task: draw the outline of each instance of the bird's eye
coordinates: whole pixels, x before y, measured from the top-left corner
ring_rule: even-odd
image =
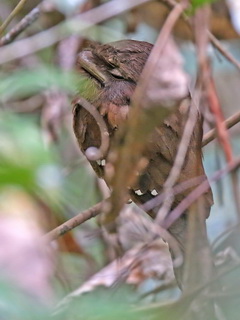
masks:
[[[127,105],[130,105],[131,104],[131,100],[130,97],[127,97],[126,100]]]
[[[115,68],[110,70],[109,71],[114,78],[119,79],[124,79],[124,78],[120,71],[118,71],[120,70]]]

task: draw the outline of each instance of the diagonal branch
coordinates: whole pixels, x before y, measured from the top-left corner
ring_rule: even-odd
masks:
[[[101,139],[101,144],[99,148],[93,147],[89,147],[85,152],[85,154],[89,161],[94,161],[102,159],[106,154],[108,150],[109,146],[109,134],[105,121],[96,108],[83,98],[80,97],[75,100],[74,101],[74,109],[76,110],[80,107],[84,108],[87,112],[89,112],[96,122],[99,128]]]
[[[39,6],[30,11],[22,20],[18,23],[4,36],[0,39],[0,47],[4,45],[8,44],[11,42],[20,34],[26,29],[34,22],[37,20],[40,15],[40,10]]]
[[[240,158],[238,157],[231,162],[227,164],[224,168],[217,171],[213,174],[213,176],[208,178],[208,180],[205,180],[186,197],[185,197],[179,205],[173,210],[172,210],[166,218],[162,225],[164,228],[168,229],[184,212],[188,207],[192,204],[202,195],[209,190],[210,186],[210,182],[211,183],[215,182],[221,179],[222,177],[230,172],[235,171],[240,165]]]
[[[104,200],[84,211],[78,214],[72,218],[68,220],[59,226],[44,235],[44,239],[47,243],[54,240],[61,236],[70,231],[74,228],[78,226],[88,220],[100,214],[107,200]]]
[[[229,118],[225,120],[225,125],[227,129],[229,129],[233,127],[235,125],[240,122],[240,111],[238,112],[237,112],[233,115],[229,117]],[[209,143],[214,140],[217,136],[217,129],[215,128],[211,130],[204,135],[202,143],[202,147],[206,146]]]
[[[177,152],[174,162],[168,177],[163,186],[163,188],[165,191],[165,198],[162,205],[157,214],[156,223],[164,220],[168,213],[174,201],[174,197],[172,192],[173,187],[177,181],[181,172],[182,168],[184,164],[194,129],[196,125],[198,118],[198,112],[197,108],[194,104],[195,97],[193,97],[189,112],[189,114],[183,133]],[[198,89],[197,92],[198,94]]]
[[[170,38],[171,32],[176,22],[181,14],[186,8],[188,1],[183,1],[176,6],[169,15],[164,25],[144,67],[139,81],[133,95],[132,106],[128,119],[124,128],[118,132],[115,142],[115,146],[108,158],[114,158],[113,165],[114,176],[109,178],[113,191],[111,197],[111,204],[110,208],[103,218],[103,223],[108,224],[116,219],[125,201],[128,186],[133,184],[133,173],[136,169],[141,171],[147,162],[140,161],[144,147],[147,142],[148,136],[156,125],[162,123],[168,115],[175,111],[175,104],[170,106],[162,102],[161,108],[155,108],[150,101],[146,102],[146,90],[149,89],[149,82],[152,77],[162,55],[167,42]],[[183,99],[183,94],[181,91],[181,99]],[[180,100],[180,92],[178,98]]]
[[[0,35],[4,32],[7,27],[14,18],[21,10],[27,1],[28,0],[20,0],[16,7],[14,9],[7,18],[2,24],[0,27]]]
[[[208,36],[212,44],[227,60],[231,63],[240,71],[240,62],[226,49],[224,47],[218,39],[208,30],[208,32],[207,30]],[[164,3],[167,4],[172,8],[178,5],[178,2],[175,0],[160,0]],[[188,16],[184,15],[182,15],[183,20],[191,29],[192,27],[192,25],[190,20]]]
[[[123,13],[137,6],[145,3],[151,0],[121,0],[121,2],[118,0],[112,0],[88,11],[78,15],[42,32],[27,38],[3,47],[0,51],[0,64],[8,62],[15,59],[21,58],[27,55],[43,49],[52,45],[62,40],[72,34],[79,34],[100,23],[106,20]]]

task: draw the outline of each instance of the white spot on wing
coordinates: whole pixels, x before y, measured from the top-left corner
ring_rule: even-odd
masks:
[[[138,190],[134,190],[135,194],[139,195],[139,196],[143,195],[143,194],[140,189]]]
[[[158,194],[157,190],[155,189],[151,191],[151,193],[153,196],[157,196]]]
[[[106,160],[104,159],[102,160],[98,160],[96,161],[99,166],[105,166],[106,164]]]

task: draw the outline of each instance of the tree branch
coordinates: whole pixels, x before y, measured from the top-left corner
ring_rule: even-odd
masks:
[[[10,23],[14,18],[21,10],[27,1],[28,0],[20,0],[16,7],[14,9],[2,24],[0,27],[0,35],[1,35]]]
[[[18,23],[3,37],[0,40],[0,46],[2,46],[10,43],[21,33],[26,29],[34,22],[37,20],[40,14],[40,9],[41,8],[37,7],[32,10]]]
[[[173,187],[177,181],[184,165],[185,160],[189,147],[193,132],[196,125],[198,120],[199,122],[198,115],[198,108],[194,105],[196,101],[195,100],[199,97],[192,97],[192,102],[190,106],[189,114],[184,129],[178,148],[177,153],[173,165],[169,174],[166,181],[164,182],[163,189],[166,192],[164,201],[157,214],[156,219],[156,223],[159,223],[164,220],[168,213],[174,201],[173,191]],[[198,90],[196,90],[196,96],[198,95]],[[198,106],[198,101],[197,104]]]
[[[211,130],[204,135],[202,143],[202,147],[206,146],[209,143],[214,140],[217,136],[217,131],[215,128]],[[240,111],[238,112],[237,112],[232,116],[231,116],[227,119],[225,121],[226,128],[229,129],[238,123],[239,123],[240,119]]]
[[[72,218],[68,220],[59,226],[44,235],[44,239],[46,242],[50,242],[56,239],[60,236],[61,236],[70,231],[74,228],[78,226],[88,220],[100,214],[107,200],[103,200],[90,208],[78,214]]]
[[[240,71],[240,63],[229,51],[225,49],[219,40],[208,30],[207,32],[209,37],[210,41],[215,48],[231,63]],[[163,3],[168,4],[171,8],[177,6],[178,4],[178,2],[174,0],[161,0]],[[189,27],[192,28],[192,25],[190,20],[188,16],[184,15],[182,15],[182,18]]]
[[[151,0],[121,0],[121,2],[118,0],[112,0],[97,7],[76,16],[63,22],[62,22],[55,26],[30,37],[23,39],[4,47],[0,51],[0,64],[8,62],[15,59],[21,58],[27,55],[43,49],[52,45],[62,40],[72,34],[79,34],[96,25],[106,20],[123,13],[137,6],[145,3]]]
[[[210,184],[219,180],[225,175],[239,168],[240,164],[240,158],[238,157],[222,169],[219,170],[215,172],[212,177],[208,178],[208,180],[205,180],[196,188],[185,198],[182,201],[174,210],[172,210],[166,218],[162,226],[167,229],[181,216],[188,207],[192,204],[203,194],[209,190],[210,186]]]
[[[111,195],[111,208],[105,214],[103,218],[103,223],[106,224],[113,222],[118,215],[125,201],[128,186],[132,185],[136,177],[133,173],[136,169],[141,172],[146,162],[140,160],[145,145],[149,135],[157,124],[163,123],[165,118],[175,111],[175,104],[170,105],[164,104],[162,95],[158,97],[159,101],[162,99],[162,106],[155,109],[152,101],[146,101],[146,96],[150,81],[155,71],[169,39],[173,28],[180,15],[184,11],[187,6],[188,2],[184,0],[177,5],[171,12],[167,18],[163,27],[144,67],[137,86],[132,97],[131,110],[127,121],[124,127],[120,130],[116,136],[114,146],[109,156],[112,159],[116,159],[112,163],[112,167],[114,172],[114,176],[109,175],[108,179],[113,191]],[[184,99],[182,91],[181,92],[181,97],[179,92],[177,97],[168,97],[177,100]],[[122,143],[123,138],[125,143]]]

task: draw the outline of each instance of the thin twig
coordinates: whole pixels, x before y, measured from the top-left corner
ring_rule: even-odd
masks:
[[[229,133],[227,130],[226,125],[223,114],[217,94],[214,82],[212,77],[210,73],[210,67],[208,62],[206,60],[206,63],[203,69],[203,72],[206,72],[205,76],[209,78],[207,80],[205,83],[205,87],[207,94],[209,106],[210,111],[211,111],[215,118],[216,122],[216,124],[217,136],[224,152],[227,161],[229,162],[233,160],[233,153],[232,148],[229,137]]]
[[[209,182],[213,183],[220,179],[226,174],[233,170],[237,169],[240,165],[240,158],[236,158],[234,162],[228,165],[224,168],[218,171],[211,177],[207,180],[205,180],[186,197],[172,212],[170,212],[168,216],[163,223],[163,227],[167,229],[174,223],[193,202],[210,188]],[[44,239],[49,242],[61,236],[88,220],[100,214],[104,206],[104,205],[108,200],[108,199],[102,201],[90,208],[80,213],[59,226],[48,233],[44,237]]]
[[[205,175],[200,176],[196,177],[190,179],[186,181],[184,181],[172,187],[172,195],[175,196],[186,191],[186,190],[194,187],[198,185],[206,179]],[[166,196],[167,191],[163,191],[163,192],[156,196],[150,200],[146,202],[141,206],[139,207],[143,210],[147,212],[161,205],[161,204],[164,200]]]
[[[216,129],[212,129],[204,135],[202,143],[202,147],[206,146],[209,143],[214,140],[217,136],[217,131]],[[238,123],[239,123],[240,119],[240,111],[231,116],[227,119],[225,121],[226,128],[229,129]]]
[[[210,186],[209,182],[210,183],[216,182],[220,179],[225,175],[230,172],[237,169],[240,165],[240,158],[238,157],[231,162],[226,166],[213,174],[213,176],[209,178],[204,181],[187,196],[182,201],[175,209],[171,211],[162,224],[163,227],[167,229],[182,215],[187,208],[191,205],[202,195],[209,190]]]
[[[173,187],[172,190],[172,195],[174,196],[188,189],[193,187],[197,184],[198,184],[203,181],[203,176],[199,176],[201,177],[196,177],[180,183]],[[163,192],[154,198],[148,201],[141,207],[144,211],[148,211],[160,205],[163,201],[166,196],[166,192]],[[212,129],[204,135],[202,143],[202,147],[206,146],[209,143],[214,140],[217,136],[217,134],[216,129]],[[240,121],[240,112],[236,113],[225,120],[226,125],[227,129],[230,129]]]
[[[208,35],[211,42],[214,47],[230,62],[240,71],[240,63],[229,51],[225,49],[219,40],[209,31],[208,30]]]
[[[203,181],[203,176],[199,176],[201,177],[196,177],[180,183],[173,187],[172,190],[172,195],[174,196],[188,189],[193,187],[197,184],[198,184]],[[165,191],[154,198],[148,201],[141,207],[144,211],[148,211],[160,205],[163,201],[166,195]],[[202,147],[204,147],[205,146],[216,138],[216,129],[212,129],[204,135],[202,143]],[[240,112],[237,112],[232,116],[225,120],[226,126],[229,129],[238,123],[239,123],[240,119]]]
[[[184,1],[174,8],[167,18],[165,23],[143,69],[141,76],[132,98],[131,111],[128,120],[125,125],[125,130],[120,131],[117,137],[118,139],[114,156],[116,160],[114,164],[115,174],[111,181],[111,183],[113,190],[111,198],[111,211],[107,212],[104,218],[104,223],[108,224],[110,221],[114,221],[118,215],[125,201],[125,197],[127,192],[127,187],[132,184],[132,173],[140,164],[139,159],[141,158],[142,152],[147,141],[148,136],[154,128],[156,124],[160,124],[170,113],[175,111],[174,107],[163,108],[158,108],[157,114],[154,118],[150,116],[146,116],[147,110],[144,114],[144,108],[147,109],[144,99],[147,91],[150,80],[155,70],[173,28],[179,17],[187,5],[188,1]],[[125,144],[119,148],[118,147],[124,135]]]
[[[20,0],[16,7],[14,9],[2,24],[0,27],[0,35],[1,35],[10,23],[14,18],[21,10],[27,1],[28,0]]]
[[[208,30],[208,32],[207,30],[208,36],[213,46],[231,63],[240,71],[240,62],[226,49],[224,47],[218,39]],[[168,4],[171,8],[177,6],[178,4],[178,2],[174,0],[162,0],[163,3]],[[192,28],[192,25],[190,20],[188,16],[183,14],[182,17],[184,22],[191,28]]]
[[[17,41],[1,48],[0,53],[0,64],[2,64],[18,58],[21,58],[29,54],[31,54],[39,50],[41,50],[54,44],[73,34],[79,34],[96,25],[106,20],[118,15],[135,7],[150,1],[151,0],[121,0],[121,2],[118,0],[112,0],[97,7],[74,17],[58,24],[58,25],[50,28],[37,34],[22,40]]]
[[[217,250],[217,249],[220,244],[217,242],[219,242],[223,239],[227,237],[232,231],[233,233],[235,229],[236,231],[240,226],[240,222],[238,222],[238,223],[231,226],[225,229],[222,233],[217,236],[211,244],[212,250],[213,251]]]
[[[78,226],[88,220],[100,214],[107,200],[103,200],[90,208],[78,214],[72,218],[62,224],[49,232],[43,237],[46,242],[49,242],[54,240],[61,236],[70,231],[74,228]]]
[[[212,76],[210,64],[207,57],[206,51],[202,57],[201,64],[201,68],[203,80],[203,84],[205,88],[208,104],[210,110],[214,116],[216,122],[217,136],[221,145],[227,162],[232,162],[234,157],[232,148],[229,136],[229,133],[226,127],[226,122],[225,124],[223,113],[221,108],[214,81]],[[237,174],[234,169],[231,173],[231,178],[235,203],[237,211],[237,217],[240,222],[240,209],[239,188],[239,184]]]
[[[91,114],[99,128],[100,133],[101,137],[101,144],[99,148],[93,147],[89,147],[85,152],[86,157],[91,161],[95,161],[101,159],[106,156],[106,154],[109,148],[109,133],[105,122],[100,114],[97,109],[86,100],[83,98],[78,98],[78,99],[74,101],[74,108],[76,111],[73,112],[77,112],[77,110],[76,109],[80,107],[84,108],[87,111]]]
[[[200,281],[201,283],[205,283],[212,277],[213,265],[209,243],[207,237],[205,220],[210,210],[210,206],[205,206],[205,199],[209,196],[205,194],[205,198],[197,198],[197,200],[188,210],[187,220],[186,249],[184,272],[183,276],[184,284],[184,293],[196,287]],[[193,28],[195,41],[197,61],[198,68],[197,75],[197,92],[199,95],[199,108],[201,108],[204,102],[203,97],[204,98],[206,78],[203,69],[204,63],[206,60],[207,47],[209,41],[207,33],[209,24],[210,10],[209,4],[197,9],[193,17]],[[200,131],[196,137],[196,145],[195,152],[198,160],[194,165],[194,172],[198,175],[202,172],[201,157],[201,148],[202,132]],[[208,315],[211,319],[215,319],[213,304],[209,301],[204,305],[203,315]],[[201,304],[201,298],[199,302]]]
[[[133,105],[142,105],[142,100],[145,95],[147,88],[149,84],[149,81],[153,74],[157,64],[158,60],[160,57],[168,39],[169,39],[171,33],[174,26],[184,10],[187,9],[188,1],[184,0],[176,5],[167,18],[162,28],[158,38],[143,69],[138,85],[134,93],[133,100]]]
[[[211,287],[213,288],[215,283],[216,283],[224,276],[239,268],[240,268],[240,262],[236,262],[233,266],[220,272],[216,275],[213,276],[208,282],[204,283],[198,282],[201,284],[196,287],[180,297],[180,299],[172,301],[172,302],[164,304],[158,303],[139,308],[138,309],[137,311],[141,312],[141,316],[143,316],[143,311],[145,311],[149,314],[154,312],[154,310],[159,309],[157,313],[161,315],[161,309],[164,310],[164,308],[168,308],[175,311],[174,315],[178,314],[178,318],[182,318],[183,314],[194,299],[204,290]],[[178,309],[176,308],[179,307]]]
[[[32,10],[18,23],[3,37],[0,40],[0,46],[2,46],[10,43],[19,35],[25,30],[34,22],[37,20],[40,15],[40,9],[41,8],[37,7]]]
[[[181,172],[187,153],[194,129],[195,128],[198,116],[198,111],[195,105],[195,98],[193,97],[189,112],[189,114],[181,139],[173,165],[170,172],[168,177],[164,184],[163,188],[166,192],[164,201],[162,206],[157,213],[156,222],[157,223],[164,220],[168,212],[172,205],[174,198],[172,192],[172,188],[177,181]]]

